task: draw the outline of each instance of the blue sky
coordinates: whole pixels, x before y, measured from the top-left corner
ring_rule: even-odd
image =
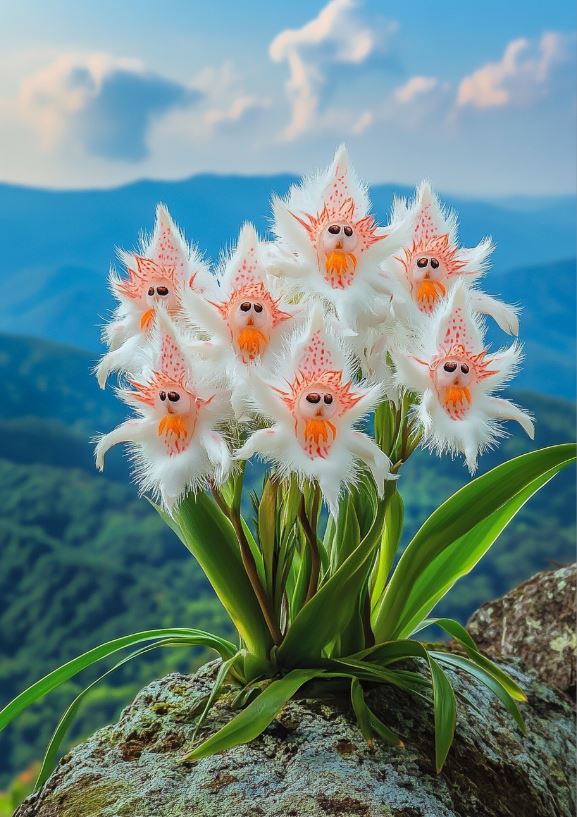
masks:
[[[483,196],[573,192],[575,185],[575,11],[567,0],[546,3],[486,0],[482,3],[356,0],[281,3],[177,0],[80,3],[76,0],[21,0],[17,5],[0,0],[0,181],[59,187],[109,186],[144,177],[180,178],[204,171],[248,174],[287,171],[302,173],[328,162],[337,143],[346,141],[360,172],[370,181],[391,181],[413,184],[426,175],[441,190]]]

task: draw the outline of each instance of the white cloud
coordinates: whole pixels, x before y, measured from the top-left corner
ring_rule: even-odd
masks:
[[[360,135],[364,133],[367,129],[373,125],[375,121],[375,115],[370,111],[364,111],[359,117],[352,127],[352,133],[356,135]]]
[[[481,109],[526,106],[547,95],[551,89],[551,85],[560,66],[564,65],[572,56],[574,37],[560,32],[545,32],[537,43],[524,38],[518,38],[510,42],[506,47],[502,57],[498,62],[488,63],[462,79],[457,92],[457,106]]]
[[[213,128],[231,126],[235,126],[251,120],[257,114],[270,107],[270,100],[257,98],[247,95],[241,95],[233,100],[231,104],[225,109],[209,109],[204,115],[204,120],[208,126]]]
[[[286,140],[293,140],[314,128],[318,121],[323,93],[332,80],[336,80],[339,69],[346,67],[349,72],[367,66],[387,53],[391,37],[398,27],[395,22],[381,23],[377,20],[367,21],[363,19],[361,8],[357,0],[330,0],[316,17],[298,29],[286,29],[278,34],[269,46],[269,55],[274,62],[287,64],[289,71],[286,90],[291,107],[291,120],[283,135]]]
[[[201,92],[192,87],[148,71],[140,60],[113,57],[104,53],[62,55],[23,80],[20,87],[19,102],[23,115],[38,131],[45,148],[53,148],[62,142],[81,146],[87,153],[115,160],[138,161],[148,156],[147,136],[152,120],[175,108],[185,107],[198,102],[202,96]]]
[[[133,60],[117,60],[105,53],[95,53],[90,55],[68,54],[60,56],[21,81],[19,97],[19,103],[24,116],[36,126],[46,148],[51,147],[59,141],[65,128],[66,118],[80,111],[96,93],[106,73],[119,68],[138,71],[143,69],[142,62]],[[84,82],[74,82],[73,78],[76,71],[80,71],[84,78]]]
[[[397,101],[403,104],[409,103],[417,97],[430,92],[438,87],[439,83],[438,78],[423,76],[414,76],[401,86],[394,91],[394,96]]]

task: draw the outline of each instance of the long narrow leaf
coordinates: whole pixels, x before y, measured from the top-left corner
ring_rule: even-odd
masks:
[[[456,724],[456,700],[453,688],[445,673],[430,653],[428,659],[432,680],[434,704],[435,734],[435,757],[437,774],[441,771],[453,740]]]
[[[42,765],[35,783],[34,790],[39,790],[46,781],[54,769],[56,764],[60,747],[78,711],[82,702],[92,689],[122,666],[135,658],[158,648],[167,647],[197,646],[196,642],[189,639],[164,639],[133,652],[118,662],[80,692],[67,709],[59,722],[50,740],[43,759]]]
[[[373,739],[376,734],[383,742],[390,746],[404,746],[403,741],[375,715],[366,703],[362,686],[357,678],[351,679],[351,703],[361,732],[369,744],[373,744]]]
[[[434,658],[445,665],[463,670],[480,681],[491,690],[502,703],[514,719],[523,734],[526,734],[526,728],[520,711],[516,703],[503,686],[496,680],[494,676],[483,669],[468,659],[451,653],[437,652],[432,652]]]
[[[563,444],[531,452],[504,463],[467,484],[444,503],[429,517],[406,548],[371,619],[376,641],[384,641],[407,634],[426,616],[438,598],[461,576],[468,572],[492,544],[505,526],[530,496],[565,466],[575,460],[575,445]],[[453,560],[443,561],[444,573],[435,563],[451,546]],[[429,568],[438,578],[430,581],[426,592],[418,583],[427,583]]]
[[[213,500],[204,493],[189,494],[173,513],[174,519],[180,530],[182,540],[199,563],[250,652],[260,655],[267,655],[272,643],[270,635],[256,597],[245,571],[232,525]]]
[[[273,681],[264,691],[243,710],[217,732],[202,743],[183,759],[187,761],[197,760],[223,751],[238,745],[246,743],[258,737],[271,722],[282,707],[306,682],[321,674],[317,668],[308,670],[293,670],[281,679]]]
[[[394,491],[386,510],[382,536],[378,556],[372,578],[371,585],[371,608],[375,607],[382,595],[392,567],[402,535],[404,515],[404,507],[402,497],[398,490]]]
[[[229,658],[237,652],[236,647],[226,640],[203,631],[185,628],[166,628],[145,631],[128,635],[118,638],[94,648],[61,666],[32,685],[15,698],[0,713],[0,732],[18,715],[32,704],[86,668],[121,650],[134,645],[166,638],[197,638],[197,644],[215,649],[224,658]]]
[[[236,655],[231,658],[222,662],[218,670],[216,677],[204,708],[195,727],[193,734],[193,741],[195,740],[199,730],[204,723],[214,703],[217,698],[231,668],[236,659]]]
[[[413,636],[423,630],[431,626],[435,626],[439,627],[464,646],[477,651],[477,645],[464,626],[457,621],[449,618],[433,618],[431,619],[426,619],[410,634]]]
[[[405,609],[399,620],[396,635],[400,637],[406,636],[421,619],[431,611],[460,578],[469,573],[494,543],[500,534],[531,496],[551,479],[554,474],[548,473],[533,481],[510,501],[483,520],[468,534],[458,539],[437,556],[422,573],[412,587]]]
[[[513,699],[520,701],[527,701],[526,695],[520,686],[505,672],[495,663],[478,651],[474,641],[466,630],[459,622],[445,618],[432,618],[424,621],[419,629],[432,625],[439,626],[459,642],[466,652],[471,661],[495,678],[505,689]]]
[[[393,662],[409,657],[423,658],[428,664],[431,675],[435,723],[435,755],[437,772],[441,770],[453,739],[456,721],[456,702],[455,695],[449,680],[435,659],[436,655],[426,649],[424,645],[416,641],[405,640],[378,645],[372,649],[363,651],[366,661],[361,661],[357,659],[357,663],[375,663],[377,672],[387,673],[386,667],[382,663]],[[401,674],[394,671],[390,671],[390,675]],[[421,691],[417,688],[412,690],[418,694]]]
[[[278,650],[279,659],[289,666],[303,665],[320,657],[323,649],[349,622],[356,608],[360,586],[365,575],[365,568],[379,541],[386,500],[382,500],[372,527],[368,534],[313,597],[303,607],[293,621],[285,639]]]

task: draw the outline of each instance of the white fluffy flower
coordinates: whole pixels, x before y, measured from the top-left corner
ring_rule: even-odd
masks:
[[[252,224],[245,224],[241,230],[236,248],[222,266],[218,276],[219,290],[210,298],[194,291],[187,292],[184,301],[185,316],[209,339],[194,344],[194,348],[224,374],[233,394],[233,400],[238,411],[242,413],[247,368],[267,363],[282,347],[282,340],[294,325],[295,308],[275,295],[278,283],[268,275],[263,264],[258,236]]]
[[[270,271],[283,277],[283,283],[291,292],[320,299],[331,304],[338,317],[354,330],[361,330],[387,312],[387,301],[382,298],[383,286],[379,268],[385,258],[403,246],[403,226],[390,235],[387,228],[380,228],[371,214],[366,187],[360,183],[349,161],[345,147],[341,146],[337,151],[333,162],[326,171],[303,181],[301,185],[291,187],[287,199],[273,198],[274,225],[273,229],[277,239],[276,247],[269,252]]]
[[[157,307],[161,306],[174,316],[178,316],[184,293],[190,290],[209,293],[214,291],[215,283],[207,265],[203,260],[196,248],[189,246],[164,205],[158,205],[154,230],[151,238],[144,238],[137,253],[119,252],[120,257],[128,272],[128,278],[122,278],[112,269],[110,275],[110,286],[119,303],[109,324],[104,328],[103,337],[110,350],[101,360],[96,370],[99,383],[104,388],[109,373],[119,370],[129,374],[136,372],[140,365],[139,350],[147,345],[154,330]]]
[[[301,480],[317,480],[332,513],[336,515],[339,495],[344,485],[354,482],[356,474],[356,460],[361,460],[370,468],[380,494],[390,471],[390,460],[366,434],[354,429],[354,423],[374,408],[383,395],[381,385],[354,384],[350,358],[335,335],[326,328],[323,314],[319,308],[314,308],[307,328],[291,338],[285,354],[277,360],[274,371],[264,380],[256,370],[252,376],[252,394],[255,411],[274,424],[252,434],[237,454],[238,459],[247,459],[256,453],[273,462],[281,478],[295,472]]]
[[[478,317],[473,313],[467,290],[461,284],[454,289],[450,301],[424,326],[420,345],[415,355],[393,354],[399,385],[418,394],[419,399],[414,411],[429,446],[438,452],[463,453],[471,474],[476,470],[478,454],[493,444],[497,437],[504,434],[500,421],[513,420],[519,423],[531,438],[535,435],[531,416],[509,401],[491,394],[506,383],[516,371],[521,358],[520,348],[517,343],[490,356],[484,346],[482,326]]]
[[[404,226],[408,239],[401,256],[388,258],[383,265],[383,274],[386,286],[392,296],[395,315],[410,324],[415,320],[415,310],[430,316],[449,297],[455,285],[462,281],[470,286],[487,271],[489,257],[493,250],[491,239],[484,239],[477,246],[468,249],[458,246],[457,219],[454,213],[443,208],[427,181],[419,186],[414,200],[410,203],[401,199],[395,202],[392,218],[392,224]],[[518,319],[515,309],[474,288],[471,291],[471,302],[476,311],[491,315],[503,330],[514,335],[518,335]]]
[[[137,412],[137,417],[126,421],[109,433],[99,439],[95,450],[97,467],[102,471],[106,452],[114,445],[124,442],[130,443],[141,492],[150,492],[161,499],[169,511],[188,490],[196,491],[205,488],[212,482],[219,484],[226,478],[231,466],[231,459],[228,447],[223,437],[216,427],[230,416],[229,394],[212,388],[201,361],[194,362],[194,371],[182,352],[180,340],[166,318],[161,317],[152,344],[156,349],[152,368],[137,381],[130,382],[134,390],[119,389],[120,397]]]

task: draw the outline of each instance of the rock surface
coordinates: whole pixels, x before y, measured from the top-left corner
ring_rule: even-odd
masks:
[[[432,708],[391,687],[374,688],[367,697],[374,711],[406,740],[406,748],[369,747],[360,734],[345,695],[321,700],[306,698],[290,702],[260,738],[251,743],[189,765],[182,762],[182,755],[191,747],[194,724],[214,678],[216,661],[192,676],[172,674],[145,687],[116,723],[101,730],[65,756],[41,792],[30,797],[16,812],[15,817],[310,817],[556,817],[571,817],[575,814],[574,789],[575,728],[572,704],[564,695],[544,685],[530,670],[531,658],[540,673],[544,671],[537,641],[531,650],[518,649],[526,665],[506,667],[528,694],[528,703],[522,706],[529,734],[524,738],[496,699],[466,676],[453,676],[460,706],[455,740],[442,774],[435,775]],[[521,593],[521,598],[533,598],[533,609],[545,617],[538,631],[547,633],[548,645],[565,634],[566,616],[560,615],[551,598],[539,605],[532,590]],[[203,737],[232,717],[231,698],[226,694],[213,710],[202,731]],[[482,610],[477,615],[477,630],[478,635],[493,633],[498,643],[511,643],[499,635],[497,617]],[[556,571],[555,586],[549,573],[542,580],[547,589],[571,581],[571,573],[561,579]],[[559,629],[556,635],[550,615],[557,618]]]
[[[467,627],[481,650],[498,659],[518,659],[522,665],[533,670],[541,681],[550,686],[555,686],[574,695],[576,680],[576,658],[577,636],[575,625],[575,603],[577,579],[577,565],[573,564],[556,570],[539,573],[502,597],[484,605],[476,611],[468,622]]]

